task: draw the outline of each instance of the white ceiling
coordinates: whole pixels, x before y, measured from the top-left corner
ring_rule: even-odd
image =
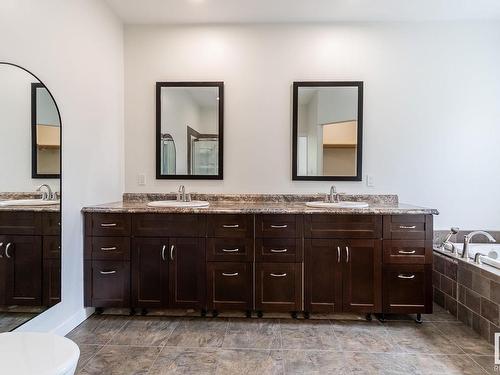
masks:
[[[491,19],[500,19],[500,0],[105,0],[126,24],[212,23],[255,23],[278,22],[318,22],[341,21],[415,21],[438,20]]]

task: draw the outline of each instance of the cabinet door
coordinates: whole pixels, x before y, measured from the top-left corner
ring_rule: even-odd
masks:
[[[370,312],[374,313],[381,312],[382,302],[382,249],[380,240],[346,240],[343,247],[341,260],[343,264],[343,271],[342,275],[343,285],[343,312]]]
[[[167,307],[168,303],[168,272],[169,242],[168,238],[139,238],[133,240],[132,247],[131,266],[132,270],[132,307],[155,308]]]
[[[5,302],[7,305],[40,306],[42,303],[42,238],[39,236],[7,236],[3,246],[4,251],[3,254],[5,265]]]
[[[384,294],[383,296],[385,313],[400,313],[404,314],[421,313],[432,313],[432,265],[388,265],[384,267]]]
[[[213,310],[252,310],[252,291],[253,287],[252,278],[252,263],[240,262],[210,262],[207,264],[208,302],[208,309]]]
[[[91,306],[96,307],[130,307],[130,263],[119,261],[92,261],[91,272],[92,287],[91,296]]]
[[[309,312],[328,313],[342,311],[342,292],[341,263],[341,249],[344,243],[334,240],[317,239],[319,240],[305,240],[305,311]]]
[[[53,306],[61,301],[61,259],[43,259],[43,306]]]
[[[299,263],[256,263],[255,300],[255,308],[258,310],[273,312],[287,312],[298,311],[302,309],[301,302],[301,297],[302,265]]]
[[[170,272],[169,293],[169,306],[173,308],[190,308],[201,309],[205,308],[206,292],[206,268],[205,245],[205,240],[201,238],[171,238],[169,244],[168,258],[170,263],[169,272]]]

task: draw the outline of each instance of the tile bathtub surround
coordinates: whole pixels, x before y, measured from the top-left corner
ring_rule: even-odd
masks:
[[[500,276],[494,274],[469,263],[442,255],[434,251],[433,278],[433,290],[434,302],[443,307],[459,320],[479,334],[484,339],[491,343],[494,343],[494,332],[500,332]]]
[[[375,320],[368,322],[361,320],[313,320],[220,318],[216,319],[160,316],[124,317],[109,315],[93,316],[67,335],[79,345],[81,352],[78,374],[209,374],[302,374],[306,373],[329,374],[477,374],[494,373],[493,348],[467,327],[436,305],[434,314],[423,316],[425,322],[420,325],[414,323],[409,316],[383,324]]]

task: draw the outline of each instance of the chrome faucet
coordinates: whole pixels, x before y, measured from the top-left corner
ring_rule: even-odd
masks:
[[[332,185],[330,189],[330,192],[329,197],[327,197],[330,203],[339,203],[339,194],[336,189],[336,186],[334,185]]]
[[[487,232],[483,231],[474,231],[464,236],[464,240],[463,251],[461,257],[467,260],[468,260],[469,256],[469,245],[471,241],[476,235],[480,235],[480,234],[485,236],[488,238],[489,242],[496,242],[492,235]]]
[[[37,192],[41,192],[42,194],[42,200],[56,200],[56,193],[52,191],[52,190],[48,184],[41,184],[36,190]],[[46,187],[47,191],[43,191],[42,189]]]
[[[180,185],[178,189],[177,197],[177,201],[186,202],[190,202],[191,200],[191,194],[185,192],[185,187],[184,185]]]
[[[451,227],[450,231],[439,247],[443,250],[451,251],[453,255],[456,251],[456,247],[450,242],[451,237],[459,232],[459,228],[457,227]]]

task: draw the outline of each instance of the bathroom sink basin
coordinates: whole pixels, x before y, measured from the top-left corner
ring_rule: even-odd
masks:
[[[369,204],[365,202],[353,202],[345,201],[336,203],[320,201],[313,201],[311,202],[306,202],[306,206],[316,208],[349,208],[354,209],[361,208],[365,208],[369,207]]]
[[[0,201],[0,207],[15,206],[41,206],[56,205],[60,204],[60,200],[53,200],[31,199],[21,199],[19,200],[8,200]]]
[[[151,207],[175,208],[202,208],[207,207],[209,206],[209,202],[205,201],[192,201],[186,202],[174,200],[167,200],[163,201],[157,201],[149,202],[147,205]]]

